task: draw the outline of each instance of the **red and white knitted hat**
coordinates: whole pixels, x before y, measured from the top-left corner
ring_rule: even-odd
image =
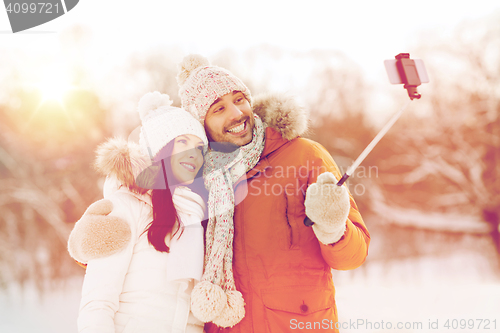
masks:
[[[200,55],[193,54],[185,57],[179,66],[180,70],[177,76],[177,80],[180,88],[179,94],[183,108],[188,111],[203,124],[206,114],[208,110],[215,100],[234,91],[241,91],[252,105],[252,99],[250,91],[242,81],[226,69],[216,66],[211,66],[209,60]]]

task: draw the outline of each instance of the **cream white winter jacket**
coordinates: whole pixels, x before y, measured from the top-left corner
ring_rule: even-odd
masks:
[[[146,228],[152,220],[152,207],[149,193],[139,193],[118,174],[109,171],[104,188],[104,198],[107,205],[112,205],[112,212],[104,220],[101,215],[97,220],[86,218],[86,214],[77,222],[68,242],[69,251],[75,260],[87,264],[78,319],[78,329],[80,333],[130,333],[203,332],[203,323],[195,318],[190,311],[190,292],[201,277],[203,266],[203,228],[200,223],[203,216],[203,200],[186,188],[180,187],[174,192],[173,201],[181,220],[185,226],[181,235],[167,236],[166,241],[170,248],[170,253],[159,252],[148,242]]]

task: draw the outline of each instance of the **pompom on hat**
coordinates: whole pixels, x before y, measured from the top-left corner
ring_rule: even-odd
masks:
[[[210,64],[209,60],[200,55],[192,54],[185,57],[179,66],[179,72],[177,76],[177,81],[179,85],[179,95],[184,109],[188,111],[203,124],[207,112],[211,105],[219,98],[234,91],[241,91],[249,102],[252,105],[252,99],[250,91],[242,81],[226,69],[216,66]]]
[[[173,107],[171,98],[166,94],[162,94],[157,91],[145,94],[140,100],[138,106],[138,110],[142,124],[139,141],[141,147],[141,151],[152,159],[156,158],[159,151],[172,140],[178,136],[188,134],[195,135],[203,141],[206,149],[208,142],[204,128],[192,115],[181,108]]]

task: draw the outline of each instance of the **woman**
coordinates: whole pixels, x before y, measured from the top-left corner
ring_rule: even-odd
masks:
[[[168,96],[156,92],[145,95],[139,103],[139,111],[142,123],[139,145],[113,139],[99,147],[96,168],[107,176],[104,187],[104,199],[95,203],[88,208],[81,220],[77,222],[68,242],[69,252],[76,261],[87,265],[78,320],[79,333],[182,332],[203,332],[203,323],[194,317],[190,310],[190,293],[196,283],[200,280],[203,269],[203,228],[201,224],[204,214],[204,202],[200,195],[190,188],[199,174],[203,163],[203,153],[208,144],[204,130],[200,123],[184,110],[172,107]],[[93,214],[107,214],[107,220],[93,220]]]

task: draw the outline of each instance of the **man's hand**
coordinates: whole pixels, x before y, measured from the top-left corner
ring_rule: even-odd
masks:
[[[337,186],[337,181],[333,174],[329,172],[325,172],[317,178],[317,182],[309,186],[306,192],[305,207],[306,215],[315,223],[312,227],[317,237],[322,243],[327,244],[335,243],[343,236],[346,226],[346,222],[350,208],[349,194],[345,186]]]
[[[91,259],[105,257],[118,252],[127,245],[131,238],[131,232],[130,227],[127,222],[120,218],[115,216],[107,216],[113,211],[113,205],[111,201],[104,199],[96,202],[91,205],[76,224],[69,237],[68,244],[68,250],[70,254],[77,262],[83,266]]]

